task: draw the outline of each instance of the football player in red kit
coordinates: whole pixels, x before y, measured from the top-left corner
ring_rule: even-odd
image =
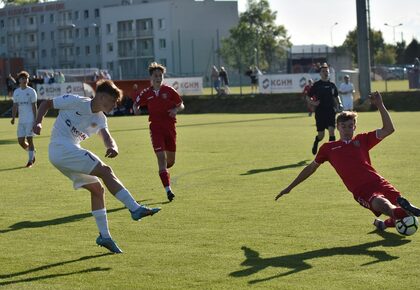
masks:
[[[140,107],[147,107],[149,114],[149,125],[152,144],[154,150],[157,157],[160,178],[166,191],[168,200],[172,201],[175,197],[170,185],[170,175],[168,169],[173,166],[175,162],[176,142],[176,114],[184,109],[184,105],[180,96],[174,88],[163,84],[164,75],[166,68],[162,65],[154,62],[149,65],[148,69],[151,81],[151,86],[142,91],[135,101],[134,108],[135,113],[138,114]]]
[[[384,221],[376,218],[374,224],[378,230],[383,230],[389,227],[395,227],[395,221],[403,218],[409,215],[420,216],[420,209],[410,204],[390,183],[377,173],[375,169],[372,167],[369,155],[369,150],[371,149],[385,138],[394,132],[394,126],[389,114],[383,103],[380,93],[376,92],[369,96],[371,101],[378,109],[382,119],[382,128],[367,133],[363,133],[353,136],[356,128],[356,113],[347,111],[340,113],[337,119],[337,128],[340,134],[340,140],[323,144],[320,149],[313,162],[304,168],[292,183],[280,192],[275,198],[275,201],[285,194],[289,193],[293,188],[313,174],[321,164],[327,161],[333,166],[347,188],[353,195],[354,199],[362,206],[372,211],[375,216],[379,217],[382,213],[390,217]]]

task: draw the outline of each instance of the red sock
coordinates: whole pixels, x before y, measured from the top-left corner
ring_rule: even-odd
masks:
[[[395,227],[395,220],[393,218],[389,218],[384,221],[384,222],[386,226],[386,227],[390,228],[388,227]]]
[[[164,187],[170,186],[170,175],[168,171],[166,170],[159,172],[159,175],[162,183]]]
[[[395,220],[401,219],[408,216],[408,213],[407,215],[406,211],[399,207],[396,207],[393,211],[394,219],[397,219]]]

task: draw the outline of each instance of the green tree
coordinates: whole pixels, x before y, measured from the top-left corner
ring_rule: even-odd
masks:
[[[240,15],[238,24],[230,30],[230,37],[222,39],[222,43],[220,53],[225,63],[232,67],[239,69],[244,69],[248,66],[254,64],[265,70],[275,70],[278,65],[278,60],[284,58],[288,47],[291,45],[290,39],[287,35],[287,31],[283,25],[279,26],[275,24],[276,16],[276,12],[272,12],[270,8],[267,0],[250,0],[248,3],[248,10]]]
[[[404,62],[407,64],[411,64],[413,63],[415,58],[418,57],[420,57],[420,46],[417,40],[415,39],[413,39],[407,47],[404,54]]]
[[[377,54],[375,56],[375,64],[380,65],[392,65],[396,63],[396,46],[387,44],[383,47],[385,48],[377,52]]]
[[[370,29],[370,50],[371,60],[374,60],[376,55],[382,50],[385,48],[384,38],[383,40],[382,32]],[[351,51],[354,63],[358,64],[358,54],[357,49],[358,45],[357,40],[357,28],[353,29],[355,30],[350,31],[347,35],[345,40],[343,44],[344,47],[349,49]]]
[[[404,40],[401,42],[397,42],[396,49],[396,63],[399,64],[405,64],[404,58],[406,46],[406,42]]]

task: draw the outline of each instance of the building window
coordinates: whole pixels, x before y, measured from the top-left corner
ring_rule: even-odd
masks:
[[[41,56],[45,58],[46,56],[47,58],[47,53],[45,49],[42,49],[41,52]]]
[[[50,14],[50,23],[54,23],[54,14]]]
[[[40,23],[43,24],[45,23],[45,19],[44,15],[41,15],[40,18]]]
[[[0,42],[3,46],[5,43],[5,37],[1,37],[1,40]]]
[[[56,38],[55,37],[54,31],[51,31],[50,33],[50,37],[52,41]]]
[[[112,28],[111,24],[106,24],[106,30],[107,34],[111,34],[112,32]]]
[[[164,30],[166,28],[165,25],[165,19],[161,18],[162,19],[158,19],[158,27],[160,30]]]
[[[79,17],[79,11],[75,11],[74,14],[74,16],[75,20],[79,20],[80,15]]]
[[[75,51],[77,57],[78,56],[80,55],[80,48],[78,45],[76,48],[76,53]]]
[[[41,32],[40,37],[41,37],[41,41],[44,41],[45,39],[45,32]]]
[[[80,29],[76,28],[78,29],[75,29],[75,38],[80,38]]]
[[[107,43],[107,52],[113,52],[113,43]]]
[[[89,18],[89,10],[84,10],[84,17],[85,19]]]
[[[94,14],[96,18],[100,17],[100,13],[98,8],[97,7],[94,11]]]
[[[84,29],[84,36],[87,37],[89,36],[89,28],[87,27],[85,28]]]
[[[3,28],[4,28],[4,20],[2,20],[4,19],[0,20],[0,27]]]
[[[35,23],[34,17],[29,17],[29,25],[34,25]]]
[[[29,37],[29,41],[33,43],[34,41],[35,43],[35,35],[34,34],[30,34]]]
[[[166,40],[164,39],[159,39],[159,47],[162,49],[166,48]]]
[[[85,46],[85,55],[90,55],[90,46]]]
[[[162,58],[161,60],[160,58],[160,64],[161,64],[166,67],[167,66],[167,62],[166,58]]]

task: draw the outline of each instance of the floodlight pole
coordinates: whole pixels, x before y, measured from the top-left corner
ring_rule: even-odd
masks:
[[[370,0],[356,0],[357,18],[357,32],[358,54],[359,78],[359,84],[360,96],[362,100],[366,99],[371,91],[370,70],[371,72],[370,61],[369,38],[369,34],[367,18],[367,7],[366,2]]]

